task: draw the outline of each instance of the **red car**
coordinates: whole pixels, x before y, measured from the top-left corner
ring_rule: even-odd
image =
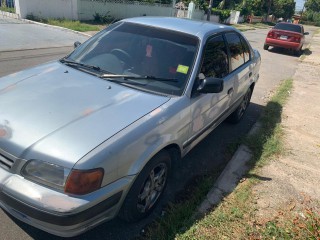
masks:
[[[278,47],[293,50],[294,54],[296,55],[300,55],[301,53],[302,47],[305,41],[305,35],[306,35],[310,34],[308,32],[304,32],[304,29],[302,25],[290,23],[283,22],[279,23],[278,23],[269,31],[264,44],[264,50],[268,50],[269,46]]]

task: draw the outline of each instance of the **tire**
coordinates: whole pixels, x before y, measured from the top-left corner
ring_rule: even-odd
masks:
[[[302,53],[302,48],[301,48],[297,50],[294,50],[294,55],[298,57],[300,57],[300,56]]]
[[[264,50],[268,50],[269,46],[270,45],[264,44],[263,48]]]
[[[249,88],[246,93],[243,97],[243,98],[240,104],[236,109],[227,119],[227,121],[234,124],[240,122],[240,121],[243,117],[245,112],[247,109],[249,105],[252,94],[252,92],[251,88]]]
[[[150,214],[156,205],[160,198],[166,186],[168,179],[169,172],[171,164],[171,159],[170,155],[167,151],[163,150],[153,157],[147,164],[139,174],[129,191],[120,210],[119,215],[120,218],[128,222],[136,222]]]

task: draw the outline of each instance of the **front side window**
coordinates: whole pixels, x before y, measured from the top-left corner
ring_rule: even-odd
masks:
[[[201,68],[201,72],[204,76],[202,77],[211,77],[222,78],[228,74],[228,68],[229,70],[228,62],[228,58],[226,46],[223,38],[221,35],[212,38],[208,41],[204,50],[203,59]]]
[[[153,92],[158,92],[162,94],[181,95],[186,87],[193,65],[199,42],[197,37],[183,33],[143,25],[124,22],[119,22],[104,30],[82,45],[81,45],[67,58],[70,60],[97,67],[110,77],[106,80],[111,80],[130,87]],[[120,80],[115,78],[120,75],[127,76]]]
[[[240,37],[237,33],[228,33],[225,35],[230,53],[231,71],[235,70],[246,62],[245,59],[245,50],[242,44]]]

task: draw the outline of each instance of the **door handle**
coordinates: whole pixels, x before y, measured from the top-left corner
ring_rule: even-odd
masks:
[[[228,95],[231,95],[233,92],[234,91],[233,88],[230,88],[228,91]]]

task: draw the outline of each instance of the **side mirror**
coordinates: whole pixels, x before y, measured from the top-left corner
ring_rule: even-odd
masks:
[[[82,44],[78,41],[77,41],[75,42],[74,43],[74,48],[76,48]]]
[[[309,32],[304,32],[304,35],[309,35]]]
[[[218,93],[222,92],[223,88],[223,79],[210,77],[199,81],[201,81],[201,82],[196,90],[200,93]]]

